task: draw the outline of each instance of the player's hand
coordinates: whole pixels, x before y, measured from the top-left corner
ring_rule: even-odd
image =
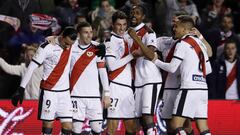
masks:
[[[16,107],[18,104],[19,101],[20,105],[21,105],[23,101],[24,91],[25,89],[23,87],[19,87],[15,93],[13,94],[12,99],[13,100],[11,100],[13,105]]]
[[[55,40],[56,38],[56,36],[49,36],[45,38],[46,41],[51,44],[56,44]]]
[[[110,94],[109,92],[104,92],[104,95],[102,100],[103,104],[103,107],[106,108],[107,108],[111,105]]]
[[[193,35],[197,35],[195,36],[200,37],[202,35],[197,28],[194,27],[194,29],[193,27],[189,33]]]
[[[95,54],[99,57],[101,57],[102,60],[105,56],[106,52],[106,48],[104,44],[100,44],[94,48],[96,48],[96,50]]]
[[[134,58],[135,59],[136,59],[143,56],[143,53],[141,49],[139,47],[139,49],[132,51],[131,55],[132,54]]]

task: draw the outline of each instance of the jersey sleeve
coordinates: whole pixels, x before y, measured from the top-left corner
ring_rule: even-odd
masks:
[[[166,46],[166,40],[169,40],[169,37],[163,37],[165,36],[161,37],[158,37],[156,40],[157,44],[156,47],[157,45],[157,50],[161,52],[163,52],[165,50]]]
[[[32,60],[34,62],[39,65],[41,65],[43,62],[46,56],[46,48],[43,48],[40,46],[37,51]]]
[[[129,54],[125,57],[117,60],[116,58],[110,57],[106,57],[106,61],[108,69],[111,71],[113,71],[117,69],[122,67],[130,62],[133,58],[132,54]]]
[[[21,81],[20,86],[24,88],[25,88],[31,78],[32,75],[34,70],[38,67],[38,64],[32,61],[31,61],[29,65],[25,74],[24,75],[24,76]]]
[[[162,62],[161,60],[157,59],[154,63],[156,66],[168,72],[174,73],[175,72],[182,62],[183,61],[180,61],[176,59],[172,59],[170,63]]]
[[[183,60],[186,52],[186,47],[188,46],[184,44],[186,43],[180,42],[179,44],[178,42],[174,51],[174,55],[173,58],[181,60]]]
[[[144,40],[145,38],[144,44],[147,46],[155,46],[153,47],[157,48],[157,44],[156,35],[153,31],[152,33],[149,33],[145,35]]]
[[[106,47],[106,53],[105,57],[116,57],[116,55],[115,52],[114,54],[115,50],[114,46],[110,45],[113,43],[109,42],[106,42],[104,43]]]

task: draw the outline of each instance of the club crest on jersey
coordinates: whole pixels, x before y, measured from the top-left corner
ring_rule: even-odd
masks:
[[[88,51],[87,54],[88,58],[89,57],[93,56],[94,53],[90,51]]]

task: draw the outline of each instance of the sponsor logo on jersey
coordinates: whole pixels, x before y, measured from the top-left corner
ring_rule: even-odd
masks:
[[[201,75],[193,75],[192,78],[193,82],[194,81],[206,82],[206,79]]]

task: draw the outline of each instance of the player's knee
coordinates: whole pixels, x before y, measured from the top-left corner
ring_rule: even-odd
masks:
[[[136,135],[136,131],[134,132],[130,132],[126,131],[125,134],[126,135]]]
[[[117,129],[119,122],[118,120],[108,120],[107,125],[107,131],[108,135],[114,135],[116,130],[117,130]]]
[[[155,127],[154,123],[151,123],[147,124],[144,126],[143,127],[144,134],[148,135],[151,134],[155,134],[155,132],[154,127]]]
[[[153,116],[149,115],[143,115],[142,119],[143,118],[144,123],[149,124],[149,123],[153,123],[154,119],[153,121]]]
[[[194,135],[194,130],[192,129],[191,120],[189,120],[189,119],[185,121],[183,126],[185,131],[187,134],[188,135]]]
[[[71,135],[72,131],[71,129],[66,129],[62,128],[61,131],[61,135]]]
[[[81,135],[81,133],[76,133],[72,131],[72,135]]]
[[[61,124],[62,128],[62,129],[69,130],[71,131],[72,129],[72,122],[64,122]]]
[[[201,131],[200,135],[211,135],[210,130],[206,130],[202,132]]]
[[[175,135],[187,135],[186,132],[185,132],[183,127],[179,127],[175,129],[174,132]]]
[[[125,126],[126,130],[126,133],[130,133],[128,134],[132,133],[136,133],[137,128],[136,121],[134,120],[126,120],[128,121],[124,121]]]
[[[186,131],[187,133],[187,135],[194,135],[194,130],[193,129],[189,132],[190,131]]]
[[[53,128],[53,122],[51,121],[43,121],[43,127],[48,128]]]
[[[42,130],[43,135],[51,135],[52,133],[52,128],[43,127]]]
[[[92,130],[92,134],[94,135],[98,135],[101,134],[102,130],[102,121],[93,121],[95,122],[90,122],[90,126]]]
[[[73,126],[72,131],[73,133],[71,134],[76,135],[80,135],[81,131],[82,133],[83,122],[73,122]]]

